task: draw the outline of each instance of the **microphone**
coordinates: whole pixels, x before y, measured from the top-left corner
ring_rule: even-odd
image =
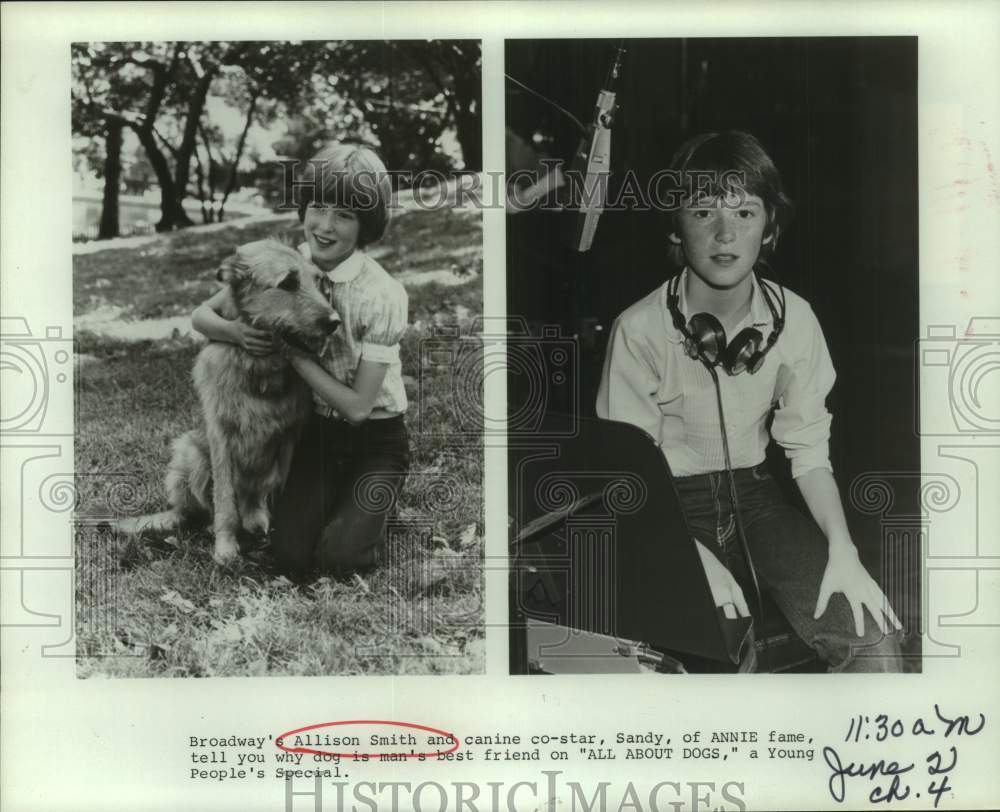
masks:
[[[586,252],[591,248],[598,222],[606,204],[611,154],[611,128],[617,107],[615,86],[620,75],[622,60],[625,53],[624,42],[620,40],[614,60],[596,102],[593,123],[588,126],[573,159],[568,175],[571,199],[570,203],[574,208],[579,200],[578,213],[574,216],[567,236],[570,247],[579,252]]]

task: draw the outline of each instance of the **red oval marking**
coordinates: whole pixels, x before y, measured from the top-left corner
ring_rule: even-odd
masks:
[[[420,724],[385,720],[347,720],[315,724],[288,731],[276,737],[275,742],[276,746],[286,752],[336,756],[351,758],[363,756],[374,757],[390,754],[397,757],[410,758],[438,756],[454,752],[460,747],[457,737],[452,733]],[[381,752],[339,752],[317,749],[313,747],[288,747],[283,742],[293,736],[325,728],[336,727],[346,725],[376,725],[414,729],[436,734],[450,739],[454,743],[450,749],[408,753],[391,751]]]

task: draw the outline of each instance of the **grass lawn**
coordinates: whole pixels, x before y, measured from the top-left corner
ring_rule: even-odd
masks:
[[[444,331],[465,332],[482,310],[482,232],[479,212],[407,211],[395,219],[386,238],[370,252],[408,287],[411,325],[401,352],[410,403],[412,468],[397,518],[389,524],[386,563],[367,576],[341,580],[322,577],[306,585],[293,585],[274,570],[265,544],[249,550],[233,568],[221,569],[211,561],[211,534],[206,530],[183,530],[161,539],[131,539],[88,528],[87,517],[108,516],[108,483],[123,477],[144,487],[130,514],[165,509],[161,483],[171,440],[201,419],[189,374],[200,345],[188,337],[128,342],[78,330],[76,469],[78,474],[77,535],[78,673],[82,676],[199,676],[436,673],[475,673],[483,670],[482,531],[482,443],[453,387],[454,368],[422,361],[421,341]],[[75,316],[108,307],[120,309],[122,318],[141,320],[186,314],[216,289],[215,267],[238,244],[280,233],[301,242],[301,230],[295,217],[277,222],[201,232],[197,228],[162,236],[138,247],[103,250],[74,257]]]

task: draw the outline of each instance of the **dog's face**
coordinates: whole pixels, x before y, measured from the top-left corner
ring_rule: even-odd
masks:
[[[329,336],[340,326],[341,319],[319,290],[318,283],[321,272],[296,250],[273,239],[265,239],[240,246],[235,255],[224,260],[217,273],[218,280],[229,284],[240,313],[252,326],[272,332],[276,338],[296,349],[316,354],[320,352]]]

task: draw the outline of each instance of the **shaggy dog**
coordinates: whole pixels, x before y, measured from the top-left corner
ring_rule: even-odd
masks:
[[[222,565],[239,556],[238,536],[240,529],[252,534],[267,533],[270,524],[269,499],[279,492],[287,474],[297,436],[313,408],[311,390],[294,371],[285,357],[288,352],[318,354],[341,321],[317,287],[320,271],[294,249],[272,239],[244,245],[220,266],[217,277],[230,286],[233,310],[225,315],[273,333],[279,350],[267,356],[253,356],[234,344],[212,341],[200,351],[192,373],[201,404],[205,424],[176,438],[165,478],[170,511],[118,523],[119,529],[135,532],[145,529],[169,529],[187,521],[214,519],[214,559]]]

